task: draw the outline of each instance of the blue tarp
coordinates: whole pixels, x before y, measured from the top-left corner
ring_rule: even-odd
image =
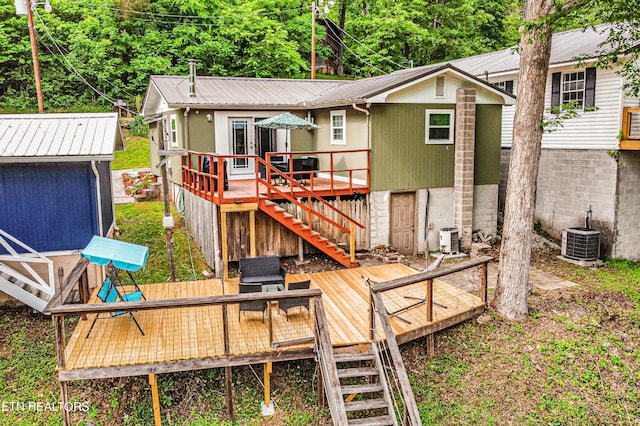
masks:
[[[145,266],[148,257],[149,251],[148,247],[97,236],[93,236],[90,242],[81,252],[82,257],[86,258],[91,262],[100,265],[106,265],[112,262],[115,267],[129,271],[134,272]]]

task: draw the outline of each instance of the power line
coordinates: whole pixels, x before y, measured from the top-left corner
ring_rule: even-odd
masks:
[[[386,61],[391,63],[401,68],[408,68],[384,56],[365,45],[364,43],[358,40],[350,34],[343,28],[340,28],[341,32],[357,43],[362,46],[369,51],[373,53]],[[327,19],[328,19],[327,16],[321,13],[321,16]],[[339,35],[335,34],[332,30],[332,34],[336,35],[336,37]]]
[[[79,73],[79,72],[63,53],[60,47],[52,36],[44,22],[39,14],[36,9],[35,13],[38,18],[44,29],[46,34],[58,51],[60,55],[64,60],[63,65],[66,63],[65,67],[70,71],[71,71],[87,86],[94,91],[98,95],[106,100],[112,105],[115,103],[112,99],[110,99],[107,95],[96,88]],[[45,45],[50,52],[59,60],[56,54],[49,49],[49,47]],[[125,108],[122,108],[133,114],[137,114],[136,113]]]
[[[338,36],[333,30],[330,25],[326,27],[335,37],[344,48],[350,53],[358,59],[375,70],[383,74],[388,74],[388,73],[382,70],[358,55],[349,48]]]

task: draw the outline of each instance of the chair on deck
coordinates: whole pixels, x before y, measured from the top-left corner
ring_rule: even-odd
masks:
[[[279,309],[285,311],[286,316],[288,322],[288,310],[297,307],[303,307],[307,309],[309,317],[310,316],[309,301],[309,297],[308,296],[302,297],[279,299]],[[287,290],[306,290],[310,288],[310,280],[304,280],[306,281],[292,282],[288,283]]]
[[[100,289],[97,296],[104,303],[111,303],[120,301],[127,302],[135,302],[139,301],[144,297],[141,291],[139,290],[129,293],[120,293],[116,287],[115,282],[115,274],[113,274],[105,280]],[[109,317],[100,317],[100,313],[97,314],[86,336],[88,338],[95,324],[98,319],[105,319],[114,318],[125,315],[130,316],[141,333],[144,337],[144,333],[140,325],[131,311],[117,311],[115,312],[109,312]]]
[[[240,312],[262,312],[262,321],[264,324],[264,314],[267,308],[267,300],[257,300],[255,301],[247,301],[239,302],[238,319],[240,321]],[[254,293],[262,293],[262,283],[254,283],[250,284],[240,283],[239,286],[239,294]]]

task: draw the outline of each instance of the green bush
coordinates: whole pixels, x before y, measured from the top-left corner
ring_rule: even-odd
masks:
[[[132,120],[129,125],[129,129],[132,134],[136,136],[143,136],[147,137],[149,134],[149,129],[148,124],[144,123],[144,117],[141,115],[137,115]]]

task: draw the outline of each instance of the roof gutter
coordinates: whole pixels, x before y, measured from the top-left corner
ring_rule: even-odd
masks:
[[[357,111],[364,113],[368,116],[370,115],[370,111],[368,109],[364,109],[357,106],[356,103],[352,103],[352,108]]]

